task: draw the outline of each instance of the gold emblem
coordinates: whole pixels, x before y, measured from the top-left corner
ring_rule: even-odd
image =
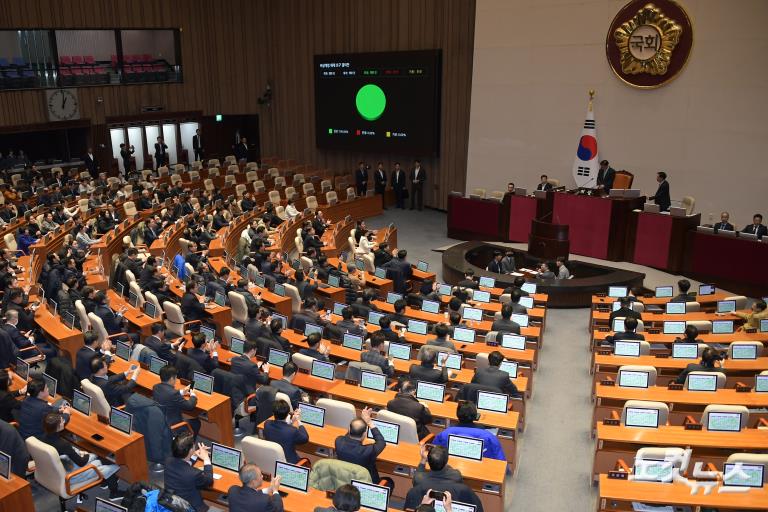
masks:
[[[613,36],[620,53],[620,62],[622,71],[627,74],[637,74],[646,73],[652,75],[663,75],[667,73],[674,49],[680,40],[683,29],[676,21],[668,17],[657,7],[653,3],[648,3],[639,10],[633,18],[620,25],[614,32]]]

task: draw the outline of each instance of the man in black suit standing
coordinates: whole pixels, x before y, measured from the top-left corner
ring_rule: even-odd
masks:
[[[365,196],[367,189],[367,184],[369,176],[368,173],[368,167],[363,161],[359,161],[358,168],[355,172],[355,177],[356,193],[359,198]]]
[[[610,167],[608,160],[602,160],[600,163],[600,167],[598,172],[597,181],[597,188],[604,191],[606,195],[609,194],[611,189],[612,189],[616,173],[614,169]]]
[[[493,254],[493,259],[489,263],[487,267],[487,271],[497,273],[503,273],[502,268],[501,261],[503,257],[503,253],[499,250],[495,250]]]
[[[724,231],[734,231],[735,229],[734,225],[729,222],[729,212],[721,212],[721,221],[713,225],[715,233],[721,230]]]
[[[762,223],[763,218],[761,214],[758,213],[753,216],[753,223],[745,227],[741,233],[756,234],[758,239],[762,239],[764,235],[768,234],[768,228],[764,225]]]
[[[537,187],[536,190],[543,191],[551,191],[553,187],[551,183],[549,183],[548,178],[548,176],[544,174],[543,173],[540,177],[540,182]]]
[[[655,204],[659,205],[660,211],[668,211],[671,205],[671,201],[669,184],[666,180],[668,175],[665,172],[661,171],[657,173],[657,181],[659,184],[656,194],[648,199],[653,200]]]
[[[518,395],[518,390],[510,378],[508,373],[500,369],[501,364],[504,360],[503,354],[498,351],[493,351],[488,356],[488,360],[489,366],[485,368],[476,368],[471,382],[473,383],[492,387],[497,389],[501,392],[513,397]]]
[[[385,203],[385,193],[387,180],[386,177],[386,172],[382,162],[378,162],[377,168],[374,174],[375,186],[375,193],[382,195],[382,208],[386,210]]]
[[[157,384],[153,387],[153,398],[158,404],[164,412],[168,425],[172,426],[183,421],[189,423],[196,438],[201,426],[200,418],[183,418],[182,412],[186,412],[193,411],[197,404],[197,398],[194,392],[189,386],[180,391],[175,389],[177,378],[177,371],[175,367],[168,365],[160,369],[159,375],[161,382]]]
[[[195,447],[193,436],[183,432],[174,438],[171,449],[173,455],[165,462],[164,483],[165,489],[186,500],[196,512],[207,512],[209,507],[203,500],[200,490],[211,486],[215,480],[208,450],[204,444],[200,443]],[[203,465],[202,471],[194,467],[193,456],[202,461]]]
[[[245,160],[247,163],[248,153],[248,146],[246,137],[241,137],[239,143],[234,146],[233,151],[237,161]]]
[[[89,147],[85,156],[84,157],[84,164],[88,172],[89,172],[93,179],[96,179],[98,176],[98,165],[95,159],[95,156],[93,152],[93,148]]]
[[[414,167],[411,173],[412,190],[411,193],[411,205],[410,209],[412,210],[416,207],[420,212],[423,208],[423,196],[424,184],[427,178],[426,170],[421,167],[421,162],[418,160],[414,160]]]
[[[405,173],[401,168],[400,163],[396,162],[391,178],[391,185],[395,193],[396,207],[400,209],[405,209],[406,176]]]
[[[124,143],[120,143],[120,153],[123,163],[124,170],[123,175],[126,176],[131,172],[132,163],[131,165],[131,158],[135,151],[134,145],[128,146]]]
[[[167,152],[168,146],[164,142],[164,140],[162,136],[157,137],[157,141],[155,145],[154,144],[155,152],[156,168],[166,165],[167,161]]]
[[[198,128],[195,135],[193,137],[193,145],[194,157],[196,161],[202,161],[204,154],[204,148],[202,144],[201,134],[201,130]]]

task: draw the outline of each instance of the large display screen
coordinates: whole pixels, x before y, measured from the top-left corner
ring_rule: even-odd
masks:
[[[410,154],[414,157],[436,155],[439,151],[441,72],[441,50],[412,51],[353,54],[315,55],[314,60],[315,76],[316,142],[318,148]]]

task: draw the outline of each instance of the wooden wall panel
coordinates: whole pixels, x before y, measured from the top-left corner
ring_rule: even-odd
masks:
[[[467,152],[474,30],[475,0],[164,0],[133,0],[125,2],[106,0],[8,0],[0,28],[41,27],[82,28],[181,27],[182,55],[185,83],[79,88],[82,117],[90,119],[95,127],[103,125],[105,117],[138,114],[142,105],[163,105],[167,111],[201,110],[204,115],[260,113],[262,153],[299,160],[337,171],[352,170],[360,158],[372,164],[381,159],[389,169],[396,160],[409,167],[413,157],[420,157],[430,173],[425,201],[430,206],[446,208],[446,195],[452,190],[464,190]],[[314,54],[331,53],[427,49],[443,48],[443,66],[441,148],[439,159],[419,155],[360,154],[316,149],[314,133],[314,78],[312,66]],[[47,122],[42,91],[0,92],[0,126]],[[270,108],[256,104],[268,81],[273,85],[273,101]]]

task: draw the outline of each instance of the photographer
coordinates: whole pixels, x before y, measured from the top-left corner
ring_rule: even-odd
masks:
[[[724,355],[711,347],[706,347],[702,353],[701,361],[698,364],[694,363],[688,364],[686,368],[680,373],[675,382],[680,384],[684,384],[689,373],[694,371],[715,372],[721,371],[721,367],[718,363],[722,361]]]

